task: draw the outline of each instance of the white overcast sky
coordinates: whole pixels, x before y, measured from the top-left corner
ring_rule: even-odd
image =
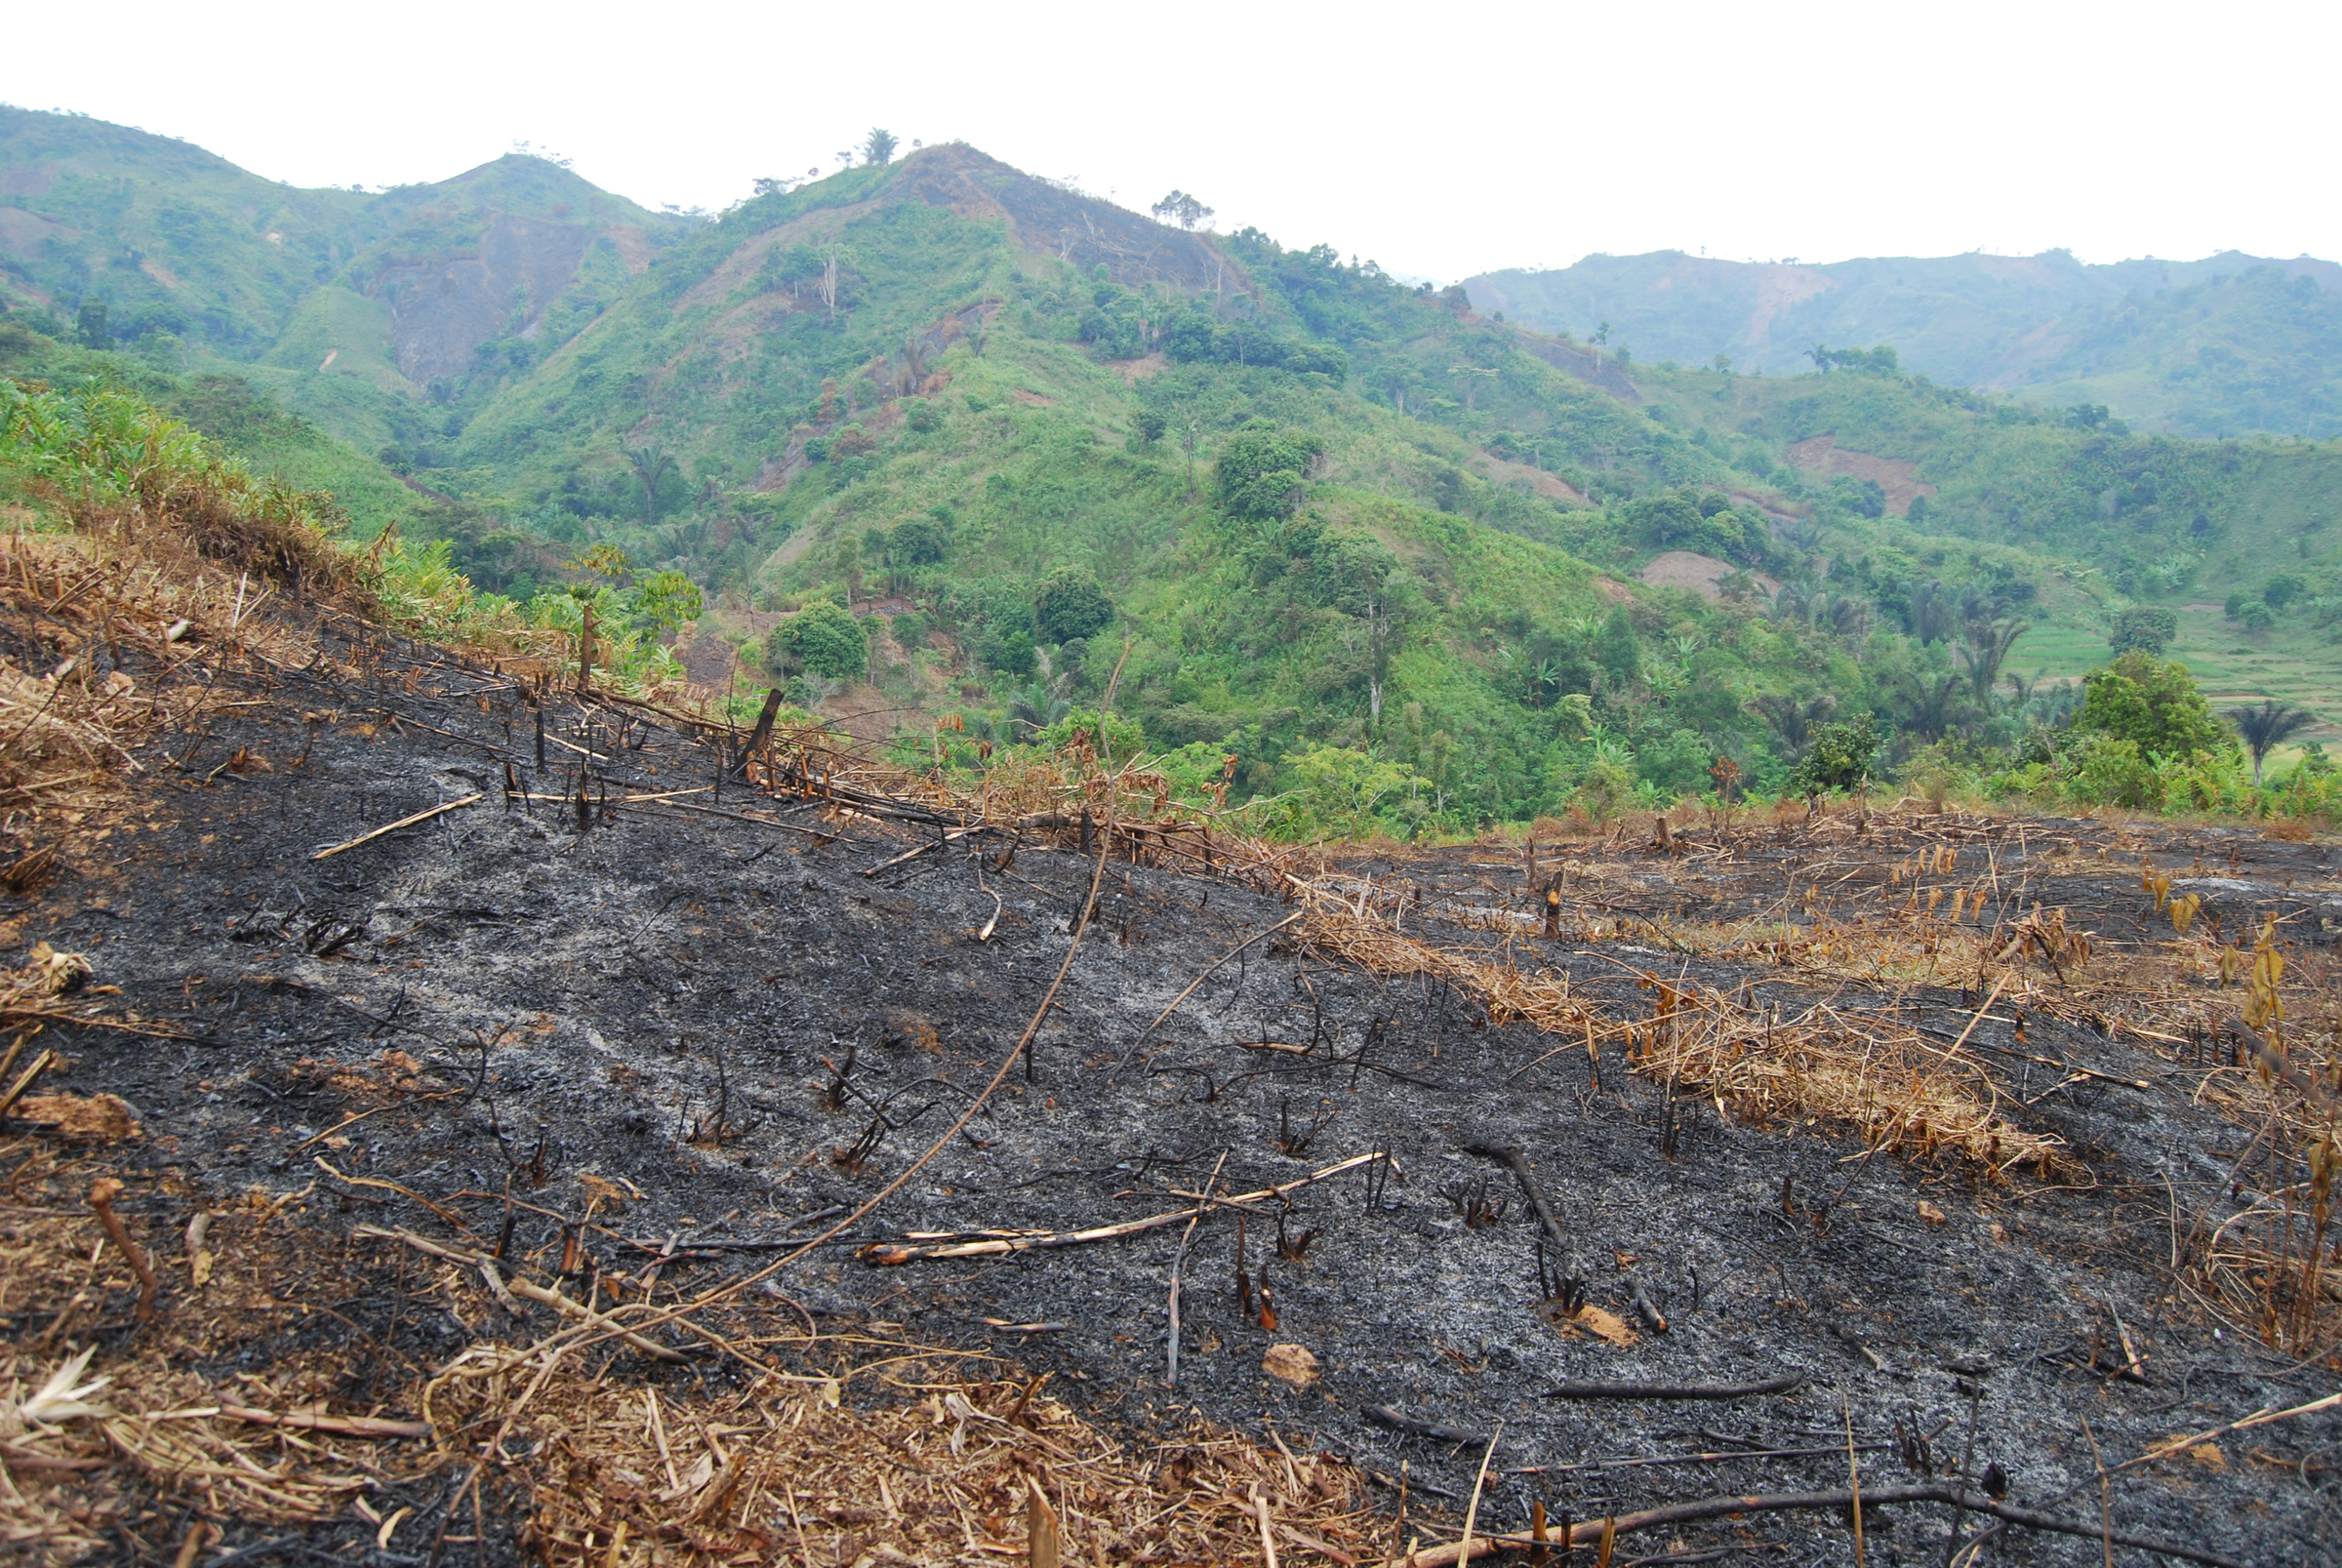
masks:
[[[727,206],[758,176],[825,171],[873,124],[930,142],[952,139],[1143,210],[1175,185],[1293,247],[1324,242],[1395,270],[1449,280],[1479,270],[1670,248],[1748,260],[2072,249],[2087,261],[2220,251],[2342,257],[2331,72],[2340,11],[2333,5],[1777,4],[1376,6],[836,5],[410,3],[386,7],[128,0],[93,14],[54,4],[17,12],[0,54],[0,99],[27,108],[64,107],[191,141],[260,174],[304,185],[441,180],[526,141],[569,155],[581,175],[648,205]]]

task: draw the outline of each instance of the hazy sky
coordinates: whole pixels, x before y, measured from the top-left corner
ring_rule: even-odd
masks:
[[[644,203],[723,208],[760,176],[825,171],[873,124],[930,141],[953,139],[1142,210],[1176,185],[1218,208],[1220,228],[1255,223],[1289,246],[1318,243],[1442,282],[1483,269],[1672,247],[1745,260],[2071,248],[2085,260],[2201,256],[2219,249],[2342,258],[2329,65],[2339,30],[2331,4],[2156,5],[1598,5],[1121,7],[1049,4],[840,6],[412,3],[388,7],[132,2],[93,15],[58,5],[17,12],[0,58],[0,99],[28,108],[65,107],[192,141],[261,174],[304,185],[441,180],[527,141],[568,155],[583,176]]]

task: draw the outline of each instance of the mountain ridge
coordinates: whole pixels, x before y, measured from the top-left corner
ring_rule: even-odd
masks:
[[[1778,375],[1807,369],[1812,345],[1895,347],[1906,367],[1941,381],[2053,402],[2098,401],[2124,419],[2182,434],[2215,436],[2260,430],[2320,438],[2342,430],[2342,391],[2330,350],[2342,347],[2342,265],[2310,258],[2279,260],[2227,251],[2194,262],[2146,259],[2089,265],[2059,250],[2031,257],[1859,258],[1831,263],[1747,262],[1664,251],[1637,256],[1591,256],[1565,269],[1481,272],[1461,284],[1476,308],[1561,334],[1593,337],[1608,322],[1608,340],[1642,359],[1706,364],[1720,352],[1744,373]]]

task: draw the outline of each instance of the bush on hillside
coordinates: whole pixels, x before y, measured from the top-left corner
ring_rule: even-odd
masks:
[[[1258,522],[1276,521],[1292,516],[1306,495],[1311,473],[1323,455],[1323,440],[1310,433],[1285,431],[1267,420],[1255,420],[1225,438],[1215,463],[1215,484],[1220,507],[1233,518]]]
[[[2118,615],[2111,641],[2113,651],[2117,656],[2133,651],[2153,656],[2162,654],[2176,634],[2177,624],[2175,612],[2163,608],[2141,606],[2122,611]]]
[[[1877,775],[1876,758],[1881,742],[1873,715],[1866,711],[1847,721],[1825,725],[1817,734],[1790,779],[1790,790],[1809,797],[1831,791],[1853,791],[1865,788]]]
[[[1052,571],[1042,583],[1035,598],[1035,623],[1046,640],[1061,643],[1091,637],[1112,624],[1115,611],[1111,601],[1090,571],[1069,566]]]
[[[868,661],[868,632],[863,623],[844,608],[827,600],[815,602],[782,621],[768,636],[768,665],[780,673],[792,674],[803,672],[833,679],[855,678],[865,672]]]
[[[2230,744],[2227,731],[2208,706],[2184,663],[2133,651],[2083,676],[2083,701],[2073,726],[2080,735],[2103,735],[2132,743],[2142,754],[2181,759],[2196,751],[2215,752]]]

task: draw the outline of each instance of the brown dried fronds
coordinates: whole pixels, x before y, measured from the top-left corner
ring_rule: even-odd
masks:
[[[130,776],[153,766],[148,747],[159,736],[196,723],[213,699],[202,669],[252,660],[283,666],[307,663],[310,646],[275,617],[257,613],[280,590],[259,577],[204,562],[173,535],[124,527],[91,534],[20,533],[0,535],[0,804],[30,811],[33,824],[61,810],[86,809]],[[25,868],[32,881],[50,870],[42,864]]]
[[[1021,1378],[965,1377],[964,1359],[932,1347],[868,1341],[846,1347],[833,1372],[770,1372],[719,1396],[614,1380],[564,1361],[542,1385],[526,1365],[500,1379],[451,1383],[431,1407],[443,1429],[508,1430],[511,1451],[543,1443],[525,1547],[542,1561],[588,1565],[649,1552],[658,1560],[694,1566],[741,1559],[931,1563],[1025,1552],[1028,1488],[1037,1483],[1058,1520],[1068,1560],[1207,1562],[1251,1560],[1261,1553],[1258,1495],[1268,1497],[1281,1561],[1321,1562],[1309,1540],[1357,1551],[1367,1527],[1360,1477],[1324,1455],[1291,1460],[1200,1424],[1151,1453],[1133,1450]]]

